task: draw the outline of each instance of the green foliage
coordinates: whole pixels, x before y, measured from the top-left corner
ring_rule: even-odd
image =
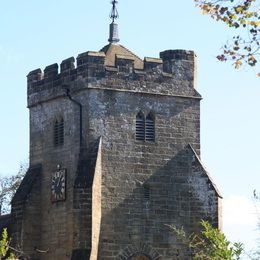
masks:
[[[200,239],[200,241],[197,245],[201,248],[196,254],[196,259],[228,259],[226,260],[240,259],[240,256],[243,250],[243,247],[241,243],[235,243],[232,245],[226,238],[224,234],[219,231],[219,230],[212,227],[208,222],[202,220],[201,224],[203,228],[202,235]]]
[[[257,4],[257,0],[194,0],[197,6],[202,10],[203,14],[207,14],[211,16],[214,20],[223,22],[230,27],[239,30],[238,36],[237,34],[223,46],[223,52],[217,56],[217,59],[221,61],[231,61],[236,69],[240,68],[244,64],[251,66],[256,66],[258,61],[257,62],[257,57],[260,53],[260,22],[259,5]]]
[[[4,229],[2,233],[2,239],[0,241],[0,257],[5,257],[7,253],[8,249],[8,238],[7,229]]]
[[[240,243],[236,243],[232,244],[226,239],[225,235],[218,230],[214,228],[206,221],[201,221],[202,230],[200,234],[192,234],[188,236],[182,228],[178,228],[174,226],[170,226],[171,229],[177,236],[191,251],[193,255],[193,259],[198,260],[239,260],[243,251],[243,245]]]
[[[5,228],[2,233],[2,239],[0,241],[0,258],[1,260],[4,256],[5,258],[6,259],[11,259],[9,260],[16,259],[17,259],[14,254],[9,252],[9,243],[7,229]]]

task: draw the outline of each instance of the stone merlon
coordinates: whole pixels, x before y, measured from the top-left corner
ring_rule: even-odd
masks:
[[[35,104],[48,99],[52,99],[58,96],[64,95],[64,85],[72,91],[76,91],[83,87],[91,88],[95,80],[95,87],[104,88],[104,86],[114,89],[127,91],[143,92],[168,95],[189,96],[200,98],[200,96],[195,89],[196,67],[196,56],[193,51],[179,50],[167,50],[160,53],[160,58],[145,57],[143,60],[122,45],[112,44],[107,44],[99,52],[90,51],[79,54],[76,60],[75,66],[75,58],[71,57],[62,61],[60,65],[60,73],[58,63],[47,66],[43,72],[39,69],[31,71],[27,76],[28,88],[28,106]],[[130,86],[133,82],[139,81],[140,88]],[[41,93],[40,97],[37,98],[37,93]],[[112,84],[111,80],[112,78],[116,79]]]

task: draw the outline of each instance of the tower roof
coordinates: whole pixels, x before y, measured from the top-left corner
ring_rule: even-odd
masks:
[[[124,58],[135,61],[134,62],[134,68],[137,69],[143,69],[144,66],[143,61],[142,59],[141,59],[136,55],[125,47],[119,44],[115,44],[111,43],[102,48],[100,51],[105,53],[105,65],[108,66],[115,66],[116,58]]]

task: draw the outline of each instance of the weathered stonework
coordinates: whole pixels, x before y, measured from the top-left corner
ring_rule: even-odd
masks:
[[[33,71],[28,74],[28,106],[30,110],[30,168],[12,203],[12,225],[14,241],[20,245],[25,257],[44,260],[85,259],[119,259],[123,260],[138,259],[187,259],[189,253],[175,236],[169,231],[168,224],[183,226],[187,232],[199,231],[199,220],[206,219],[216,227],[220,227],[220,195],[200,161],[200,94],[195,90],[196,74],[196,56],[192,51],[178,50],[168,50],[160,53],[160,58],[147,58],[143,60],[121,45],[109,44],[99,52],[88,52],[78,55],[76,65],[73,57],[62,61],[59,69],[57,64],[47,66],[43,72],[39,69]],[[154,114],[155,130],[155,141],[137,141],[135,136],[136,128],[136,115],[141,111],[146,116],[150,113]],[[66,170],[66,200],[55,203],[51,201],[51,176],[58,166]],[[54,147],[54,123],[57,118],[64,118],[64,144]]]

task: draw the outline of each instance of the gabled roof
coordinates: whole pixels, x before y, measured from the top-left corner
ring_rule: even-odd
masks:
[[[42,166],[40,165],[35,165],[37,166],[30,167],[27,172],[21,183],[14,196],[11,203],[12,204],[19,201],[25,201],[27,197],[30,193],[32,188],[35,181],[39,179],[42,171]]]
[[[125,47],[121,45],[117,44],[110,43],[102,48],[100,51],[105,53],[105,65],[108,66],[115,66],[116,56],[124,57],[130,59],[132,59],[134,62],[134,68],[137,69],[143,69],[144,65],[143,60],[129,50]]]
[[[196,152],[191,145],[190,143],[188,147],[191,149],[191,150],[194,155],[194,158],[193,163],[198,162],[201,167],[203,171],[206,175],[208,179],[216,193],[218,197],[223,198],[223,197],[217,187],[212,178],[208,172],[206,168],[203,164]]]

